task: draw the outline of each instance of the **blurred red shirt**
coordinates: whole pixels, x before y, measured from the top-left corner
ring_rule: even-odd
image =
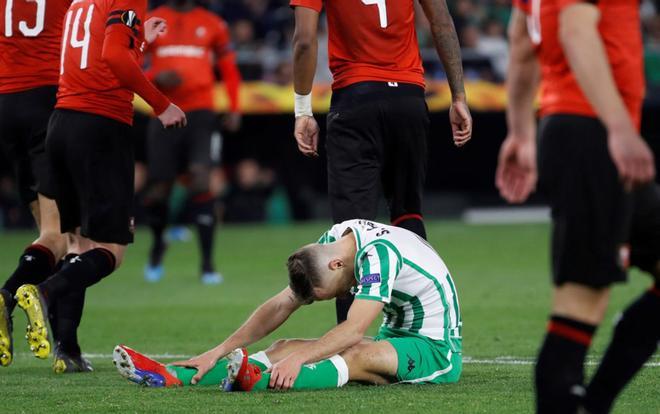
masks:
[[[240,81],[240,75],[235,63],[235,54],[231,48],[229,31],[225,22],[218,16],[200,7],[187,11],[178,11],[164,5],[150,12],[149,17],[159,17],[167,20],[168,31],[150,45],[147,51],[150,61],[149,77],[153,80],[160,72],[174,70],[182,80],[181,84],[173,88],[161,88],[162,92],[184,111],[201,110],[212,110],[214,106],[214,88],[215,82],[214,61],[216,61],[229,95],[230,110],[235,113],[238,109],[238,89]]]
[[[368,81],[399,82],[425,86],[424,75],[415,26],[414,0],[290,0],[291,6],[308,7],[320,13],[325,2],[328,24],[329,45],[328,49],[330,69],[334,77],[333,89],[339,89],[358,82]]]
[[[59,76],[60,56],[60,48],[64,16],[72,0],[7,0],[0,3],[0,51],[0,93],[7,93],[18,92],[41,86],[52,85],[57,85]]]
[[[541,116],[563,113],[595,117],[597,116],[589,102],[582,92],[570,68],[559,39],[559,15],[561,10],[582,0],[514,0],[514,5],[528,15],[528,27],[531,39],[536,45],[542,71],[541,96]],[[631,117],[639,128],[641,120],[641,111],[645,88],[641,26],[638,0],[599,0],[596,4],[601,14],[598,29],[603,40],[616,84]]]

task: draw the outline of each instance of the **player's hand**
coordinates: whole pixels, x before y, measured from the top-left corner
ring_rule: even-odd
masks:
[[[157,117],[162,123],[164,128],[181,128],[187,126],[187,121],[185,113],[177,106],[175,104],[171,103],[167,109]]]
[[[198,383],[217,363],[224,355],[219,355],[213,349],[207,352],[187,360],[179,361],[172,363],[171,365],[196,369],[197,373],[192,377],[191,382],[194,385]]]
[[[283,390],[292,388],[292,387],[300,372],[303,363],[295,354],[291,354],[286,358],[273,365],[267,372],[270,372],[271,376],[269,384],[270,388]]]
[[[626,190],[630,191],[634,188],[652,181],[655,176],[655,167],[653,155],[648,145],[631,125],[620,131],[613,130],[609,131],[608,138],[608,146],[610,154]]]
[[[157,17],[152,17],[147,19],[144,25],[145,39],[148,44],[152,43],[160,36],[165,34],[167,30],[167,23],[165,19]]]
[[[472,137],[472,118],[468,106],[464,99],[458,99],[453,101],[452,105],[451,105],[449,114],[452,131],[453,139],[455,146],[460,147],[464,146]]]
[[[165,70],[160,72],[155,76],[154,81],[158,88],[162,90],[174,89],[180,85],[183,81],[180,75],[174,70]]]
[[[320,130],[317,122],[313,116],[301,116],[296,118],[295,125],[294,136],[297,142],[299,150],[305,155],[311,157],[318,157],[318,146],[319,132]]]
[[[232,112],[225,115],[222,121],[225,129],[230,132],[236,132],[240,129],[242,121],[242,117],[240,113],[236,112]]]
[[[533,134],[529,136],[523,137],[510,134],[504,141],[500,150],[498,164],[496,174],[496,186],[499,190],[502,197],[510,203],[523,203],[535,189],[537,180],[536,142]]]

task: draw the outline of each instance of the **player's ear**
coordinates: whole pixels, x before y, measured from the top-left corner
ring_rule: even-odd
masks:
[[[334,259],[330,261],[328,265],[329,269],[334,271],[342,268],[346,266],[345,265],[344,262],[340,259]]]

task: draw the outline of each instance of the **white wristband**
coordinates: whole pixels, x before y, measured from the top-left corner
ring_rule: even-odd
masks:
[[[312,97],[311,93],[304,95],[300,95],[294,92],[295,98],[294,109],[296,118],[304,116],[313,116],[312,107]]]

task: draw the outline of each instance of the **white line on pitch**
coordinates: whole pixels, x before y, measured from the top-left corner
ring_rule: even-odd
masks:
[[[463,364],[486,365],[533,365],[535,362],[535,358],[531,357],[503,356],[492,358],[475,358],[467,356],[463,357]],[[175,354],[149,354],[148,357],[158,360],[183,360],[193,357],[189,355]],[[90,359],[99,360],[106,359],[110,360],[113,354],[93,353],[85,353],[84,356]],[[660,367],[660,355],[655,355],[644,365],[647,367]],[[601,359],[592,357],[587,359],[586,365],[598,365]],[[15,356],[30,356],[32,354],[22,353]]]

